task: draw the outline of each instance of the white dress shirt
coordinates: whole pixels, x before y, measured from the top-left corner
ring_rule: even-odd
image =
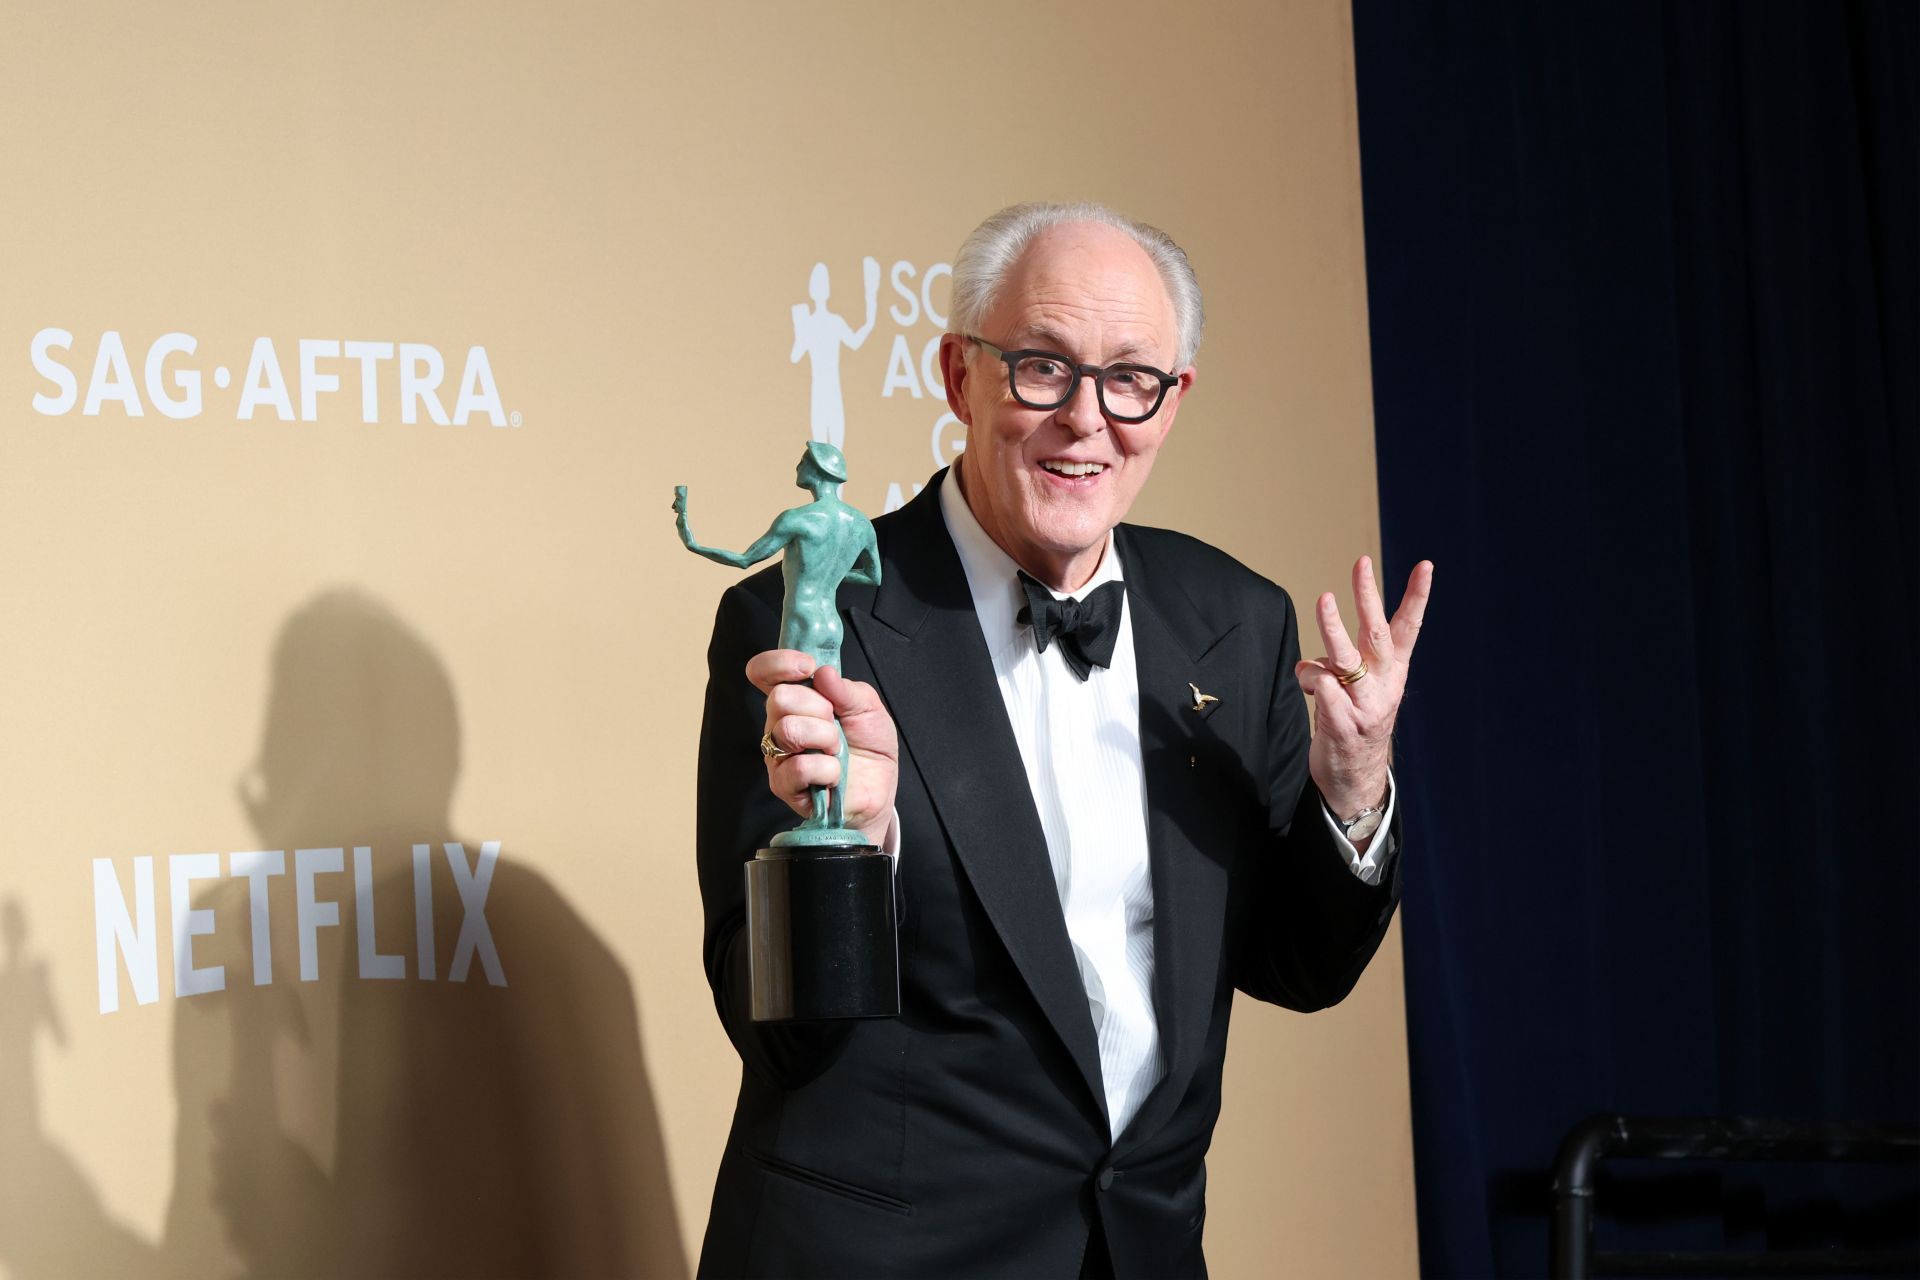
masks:
[[[1123,609],[1112,662],[1081,680],[1070,670],[1057,643],[1039,653],[1030,627],[1015,621],[1026,601],[1015,562],[983,531],[950,472],[938,494],[943,516],[960,558],[1045,836],[1054,878],[1097,1036],[1111,1136],[1120,1136],[1165,1071],[1153,1001],[1154,913],[1139,727],[1139,696],[1130,605]],[[1393,800],[1391,785],[1384,822],[1365,857],[1342,837],[1331,813],[1326,818],[1357,877],[1377,884],[1386,855]],[[1104,583],[1123,579],[1112,533],[1091,580],[1069,595],[1080,600]]]

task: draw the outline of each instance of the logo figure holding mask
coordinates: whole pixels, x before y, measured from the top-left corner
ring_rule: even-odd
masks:
[[[890,1016],[900,1009],[891,860],[860,831],[846,826],[844,800],[852,764],[845,734],[837,725],[838,785],[810,789],[809,813],[796,828],[776,834],[746,867],[754,1020],[761,1021]],[[741,553],[702,546],[692,536],[687,515],[687,487],[677,485],[673,504],[683,545],[704,558],[744,570],[781,551],[784,591],[778,646],[808,654],[817,667],[839,667],[844,630],[836,601],[842,582],[879,586],[881,573],[876,536],[869,519],[838,496],[848,475],[844,455],[830,443],[808,443],[796,469],[796,484],[814,494],[814,501],[776,516],[768,532]],[[767,733],[760,742],[761,752],[773,761],[791,755]]]

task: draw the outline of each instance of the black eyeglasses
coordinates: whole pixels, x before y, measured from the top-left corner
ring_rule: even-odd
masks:
[[[1141,364],[1117,363],[1105,367],[1074,363],[1068,355],[1037,349],[1004,350],[976,335],[966,335],[968,340],[992,352],[1008,366],[1011,393],[1019,404],[1037,410],[1053,410],[1070,401],[1084,376],[1093,376],[1102,413],[1118,423],[1141,424],[1157,412],[1169,388],[1180,382],[1178,376]]]

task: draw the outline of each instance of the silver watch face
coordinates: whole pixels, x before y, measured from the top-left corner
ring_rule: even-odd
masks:
[[[1385,814],[1379,810],[1364,815],[1345,830],[1348,841],[1356,842],[1371,836],[1379,829]]]

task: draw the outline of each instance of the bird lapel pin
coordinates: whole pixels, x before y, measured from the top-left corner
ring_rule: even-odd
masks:
[[[1209,705],[1219,703],[1220,699],[1214,695],[1208,694],[1201,691],[1196,684],[1188,681],[1188,687],[1192,691],[1194,699],[1190,710],[1205,713]]]

